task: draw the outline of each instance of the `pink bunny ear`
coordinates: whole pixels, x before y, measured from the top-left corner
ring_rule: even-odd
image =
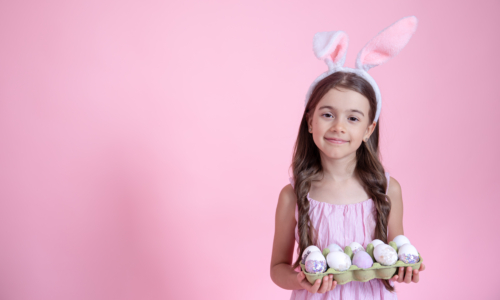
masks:
[[[342,31],[331,31],[329,32],[319,32],[315,34],[313,41],[313,49],[315,54],[318,59],[323,59],[328,66],[330,71],[331,70],[337,67],[342,67],[345,61],[347,51],[348,41],[348,37],[346,33]]]
[[[404,17],[378,33],[373,39],[369,41],[359,53],[356,62],[356,68],[367,71],[371,68],[382,64],[386,62],[397,55],[406,45],[415,31],[416,31],[418,19],[414,16],[407,17]]]

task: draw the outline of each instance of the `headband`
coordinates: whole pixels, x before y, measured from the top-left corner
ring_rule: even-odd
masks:
[[[367,72],[370,69],[386,62],[397,55],[406,45],[416,30],[418,19],[414,16],[408,16],[397,21],[381,31],[365,45],[358,54],[356,61],[355,68],[351,68],[343,67],[347,51],[348,41],[348,37],[346,33],[342,31],[319,32],[315,34],[313,41],[313,49],[315,54],[318,59],[322,59],[328,65],[328,70],[317,77],[311,85],[306,96],[305,105],[306,107],[313,90],[317,83],[324,78],[334,73],[339,71],[355,73],[369,82],[375,92],[377,104],[377,109],[374,121],[378,121],[381,109],[381,97],[379,88],[375,81]]]

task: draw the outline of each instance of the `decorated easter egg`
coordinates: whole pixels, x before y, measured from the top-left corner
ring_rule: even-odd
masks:
[[[403,235],[397,235],[393,240],[396,244],[398,249],[403,245],[407,243],[410,244],[411,244],[408,238]]]
[[[354,254],[355,254],[360,251],[365,251],[364,247],[360,244],[356,242],[353,242],[349,244],[349,246],[351,249],[353,253]]]
[[[342,248],[338,245],[333,243],[334,244],[330,244],[327,248],[331,251],[330,252],[338,251],[343,252]]]
[[[417,249],[412,245],[407,243],[407,244],[402,245],[398,250],[398,256],[399,260],[403,261],[404,263],[411,264],[417,263],[419,261],[419,257]]]
[[[374,247],[378,246],[380,244],[384,244],[384,242],[382,240],[378,239],[374,239],[371,243]]]
[[[306,259],[309,254],[313,252],[320,252],[321,254],[321,250],[316,246],[313,245],[306,247],[302,255],[302,263],[305,264]]]
[[[373,263],[373,261],[370,255],[365,251],[358,251],[353,257],[352,264],[355,265],[360,268],[366,269],[372,267]]]
[[[334,251],[329,253],[326,258],[327,260],[328,266],[336,270],[337,271],[345,271],[349,269],[351,265],[351,260],[349,256],[343,252]]]
[[[374,250],[373,254],[376,261],[383,265],[388,266],[393,265],[398,260],[398,256],[396,250],[392,247],[390,245],[384,244],[379,244],[378,246],[374,248]]]
[[[321,252],[313,251],[307,257],[305,263],[305,268],[306,272],[314,274],[319,273],[325,272],[327,268],[327,263],[325,258]]]

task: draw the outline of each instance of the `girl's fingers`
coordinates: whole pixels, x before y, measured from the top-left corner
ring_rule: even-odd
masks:
[[[332,275],[328,275],[324,277],[328,278],[327,279],[325,286],[326,286],[324,292],[324,293],[328,292],[331,288],[332,282]]]
[[[415,269],[416,270],[413,270],[412,282],[418,283],[419,279],[419,270]]]
[[[410,283],[412,280],[412,267],[410,266],[408,266],[406,270],[405,279],[404,278],[405,283]]]
[[[404,278],[404,267],[400,267],[399,269],[398,276],[398,280],[396,280],[400,283],[403,282]]]
[[[329,275],[323,277],[323,279],[317,279],[314,284],[311,285],[305,278],[305,274],[301,271],[296,275],[299,281],[309,292],[314,293],[324,293],[332,290],[338,285],[337,281],[333,280],[333,275],[329,274]],[[396,283],[396,281],[400,283],[404,281],[406,283],[414,282],[417,283],[419,282],[419,272],[425,270],[425,265],[422,263],[419,269],[413,270],[411,266],[407,267],[405,271],[405,267],[400,267],[397,274],[393,276],[390,280]]]
[[[425,270],[425,265],[422,263],[419,270],[420,272],[424,270]]]
[[[333,280],[332,285],[331,291],[332,290],[335,288],[336,288],[337,284],[337,281]]]
[[[324,276],[322,282],[321,286],[318,291],[318,293],[325,293],[327,290],[328,286],[329,276]]]
[[[297,274],[297,278],[300,284],[306,289],[309,289],[313,286],[306,280],[305,274],[301,271]]]
[[[328,275],[328,287],[326,291],[330,291],[332,289],[333,283],[333,275],[329,274],[331,275]]]
[[[336,281],[333,279],[333,275],[329,275],[331,276],[331,282],[332,280],[331,285],[329,291],[330,291],[334,289],[336,285]]]
[[[310,292],[314,293],[317,293],[321,285],[322,281],[321,279],[317,279],[315,282],[315,283],[312,287],[312,291]]]

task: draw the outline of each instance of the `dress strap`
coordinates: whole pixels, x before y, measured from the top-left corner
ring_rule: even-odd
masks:
[[[294,182],[293,177],[289,177],[289,181],[292,186],[293,188],[294,186]]]

